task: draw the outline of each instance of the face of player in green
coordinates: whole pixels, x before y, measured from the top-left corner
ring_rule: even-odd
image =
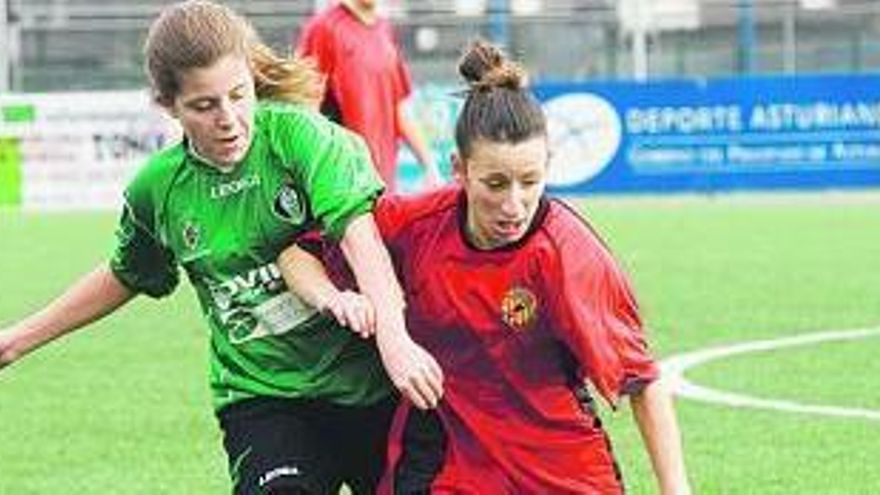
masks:
[[[482,140],[474,141],[470,156],[463,160],[455,159],[456,177],[465,190],[467,201],[467,227],[471,240],[477,247],[488,249],[500,247],[517,241],[524,236],[536,212],[546,184],[546,171],[548,160],[547,138],[541,135],[519,143],[497,142]]]
[[[179,93],[166,108],[178,120],[196,153],[216,166],[227,168],[235,165],[244,158],[251,144],[255,104],[256,100],[252,73],[245,58],[237,55],[226,55],[208,67],[189,69],[182,74]]]

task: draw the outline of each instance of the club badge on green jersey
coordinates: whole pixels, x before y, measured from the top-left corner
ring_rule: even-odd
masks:
[[[180,241],[182,246],[182,250],[179,254],[181,263],[185,264],[202,257],[208,254],[208,249],[205,243],[202,229],[198,223],[193,219],[185,220],[180,228]]]
[[[273,210],[274,214],[284,221],[293,224],[299,224],[303,222],[305,218],[305,211],[303,207],[303,203],[300,198],[299,193],[293,185],[289,183],[283,183],[279,189],[273,202]]]
[[[183,239],[185,248],[189,251],[195,251],[199,244],[200,238],[200,233],[198,225],[194,222],[190,220],[185,222],[182,231],[182,239]]]

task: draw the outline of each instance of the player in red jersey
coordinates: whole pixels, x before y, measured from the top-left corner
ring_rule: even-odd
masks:
[[[480,494],[616,494],[625,490],[607,436],[592,408],[591,390],[614,407],[624,395],[628,395],[662,494],[689,494],[679,433],[670,395],[658,379],[659,371],[645,341],[640,315],[630,284],[601,239],[571,208],[544,195],[548,154],[545,116],[537,102],[525,88],[525,73],[491,45],[478,41],[462,59],[459,71],[471,85],[456,128],[458,156],[453,162],[458,185],[417,197],[384,196],[373,213],[389,248],[407,297],[407,326],[414,340],[432,353],[444,370],[444,396],[436,410],[423,412],[401,402],[390,434],[389,463],[380,492],[400,494],[433,493]],[[320,262],[294,246],[283,253],[280,264],[290,286],[308,301],[339,314],[340,292],[320,272]],[[369,323],[369,317],[354,316],[355,326]]]
[[[318,63],[320,71],[326,75],[326,92],[322,105],[322,111],[338,122],[362,135],[367,143],[378,171],[389,190],[396,190],[398,139],[403,138],[425,170],[425,186],[434,187],[442,182],[436,164],[419,126],[407,116],[403,104],[411,92],[411,78],[391,23],[378,13],[378,0],[343,0],[311,18],[304,27],[298,42],[298,52],[305,56],[313,57]]]

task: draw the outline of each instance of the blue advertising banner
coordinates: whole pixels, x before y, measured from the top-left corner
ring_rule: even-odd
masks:
[[[566,84],[545,84],[534,87],[548,114],[552,154],[550,181],[555,192],[651,191],[656,192],[705,191],[782,188],[834,188],[880,186],[880,75],[842,75],[836,76],[784,77]]]

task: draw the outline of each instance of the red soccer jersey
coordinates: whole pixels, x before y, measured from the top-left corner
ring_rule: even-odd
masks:
[[[575,391],[586,379],[609,403],[655,379],[659,372],[647,349],[636,304],[628,282],[604,244],[578,215],[558,200],[543,199],[529,233],[516,244],[489,251],[473,248],[464,234],[465,205],[462,190],[453,186],[427,195],[406,198],[391,196],[382,197],[374,213],[379,227],[392,255],[407,297],[407,325],[413,339],[433,354],[445,372],[445,394],[438,411],[447,439],[441,467],[431,483],[432,493],[520,494],[525,493],[617,493],[622,490],[609,444],[600,424],[576,397]],[[391,491],[393,474],[404,446],[404,427],[410,404],[402,404],[392,428],[389,450],[390,460],[382,490]]]
[[[298,48],[301,54],[316,58],[321,72],[327,75],[328,92],[325,98],[325,110],[329,105],[331,114],[338,112],[342,124],[363,136],[370,149],[379,173],[390,190],[395,190],[398,141],[401,134],[397,116],[397,107],[411,92],[411,79],[395,37],[392,25],[385,19],[379,19],[372,25],[363,24],[345,5],[339,4],[324,11],[312,18],[303,29]]]

